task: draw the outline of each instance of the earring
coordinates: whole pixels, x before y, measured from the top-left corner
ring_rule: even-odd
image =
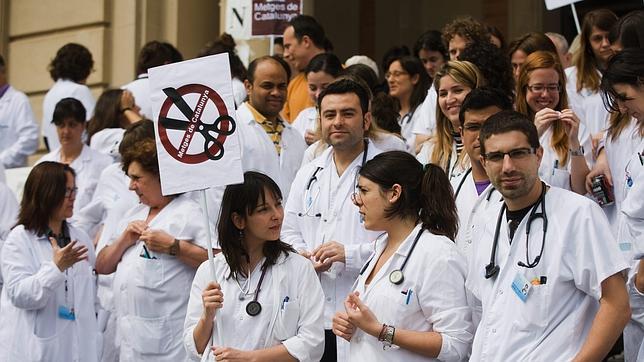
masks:
[[[239,232],[239,241],[242,242],[243,242],[244,238],[244,233],[243,229],[240,229]]]

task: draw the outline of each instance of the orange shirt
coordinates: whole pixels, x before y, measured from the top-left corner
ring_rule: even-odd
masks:
[[[298,73],[289,83],[287,90],[287,98],[282,113],[283,118],[290,123],[292,123],[300,112],[304,109],[314,106],[314,105],[308,94],[308,85],[304,73]]]

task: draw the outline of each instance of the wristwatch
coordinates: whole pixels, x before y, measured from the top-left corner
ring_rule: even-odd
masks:
[[[383,350],[385,350],[391,347],[392,346],[395,332],[395,327],[390,325],[384,325],[383,331],[381,339],[381,342],[383,342]]]
[[[577,150],[569,149],[569,152],[571,156],[584,156],[584,148],[581,144]]]
[[[174,239],[174,241],[172,245],[170,246],[168,254],[174,256],[175,256],[179,255],[180,249],[180,240],[178,239]]]

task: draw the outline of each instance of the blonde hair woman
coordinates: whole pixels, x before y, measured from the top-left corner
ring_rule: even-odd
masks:
[[[434,79],[434,86],[437,91],[438,97],[437,102],[436,129],[432,137],[423,144],[417,158],[422,164],[432,163],[441,167],[447,174],[450,179],[460,174],[469,167],[469,160],[465,154],[459,132],[460,124],[459,117],[460,107],[464,99],[472,89],[485,85],[485,81],[478,68],[473,63],[466,61],[448,61],[436,75]]]

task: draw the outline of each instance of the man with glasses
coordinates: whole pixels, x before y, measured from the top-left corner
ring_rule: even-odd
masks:
[[[495,188],[505,199],[473,220],[472,251],[469,255],[466,287],[483,313],[475,335],[471,359],[476,361],[493,360],[532,361],[564,360],[569,361],[601,360],[611,348],[631,316],[623,273],[628,267],[620,254],[607,221],[599,206],[587,198],[556,187],[550,187],[539,178],[538,171],[543,153],[535,126],[525,115],[512,111],[502,111],[487,119],[480,131],[481,162]]]
[[[342,79],[328,85],[318,98],[321,131],[323,141],[330,145],[321,155],[301,168],[294,179],[286,206],[281,239],[290,244],[304,256],[310,258],[319,275],[324,293],[325,349],[323,361],[340,361],[346,361],[348,357],[348,342],[335,336],[331,330],[333,317],[337,311],[344,311],[345,297],[349,294],[361,268],[372,252],[371,242],[381,233],[366,230],[356,206],[351,201],[358,169],[381,151],[367,140],[372,119],[369,110],[369,91],[364,85],[349,79]]]

